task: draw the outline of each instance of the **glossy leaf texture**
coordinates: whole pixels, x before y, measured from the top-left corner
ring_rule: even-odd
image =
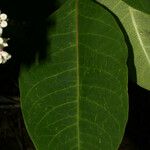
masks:
[[[138,84],[144,88],[150,90],[150,27],[149,29],[150,21],[150,15],[141,11],[135,9],[123,1],[121,0],[96,0],[107,7],[119,18],[123,25],[129,37],[131,44],[133,48],[134,58],[134,62],[136,70],[136,79]],[[141,7],[144,5],[146,9],[146,7],[144,4],[147,4],[141,2]],[[150,6],[150,2],[149,0],[149,4]]]
[[[50,28],[48,34],[47,59],[43,62],[33,64],[31,68],[22,68],[20,80],[21,98],[21,103],[26,126],[31,137],[35,145],[37,150],[117,150],[123,136],[128,114],[127,74],[127,68],[126,64],[127,58],[127,49],[124,41],[124,37],[112,15],[98,4],[91,0],[69,0],[49,18],[55,22],[54,27]]]

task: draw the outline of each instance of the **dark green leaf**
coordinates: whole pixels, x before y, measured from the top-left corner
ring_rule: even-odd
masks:
[[[38,150],[111,150],[117,150],[122,138],[127,119],[128,106],[127,85],[127,66],[126,68],[127,50],[123,36],[117,24],[111,14],[91,0],[69,0],[49,18],[55,22],[55,27],[49,29],[48,37],[49,43],[47,47],[48,53],[47,59],[41,63],[36,62],[30,69],[22,69],[22,73],[20,81],[22,109],[26,125],[30,135],[37,149]]]

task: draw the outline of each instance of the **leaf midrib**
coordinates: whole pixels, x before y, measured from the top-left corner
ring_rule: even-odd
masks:
[[[129,15],[131,17],[132,23],[135,30],[135,31],[137,38],[138,39],[144,53],[147,60],[150,66],[150,59],[147,53],[143,42],[140,36],[138,28],[136,24],[135,18],[133,12],[132,8],[133,10],[133,8],[129,7],[131,6],[128,6],[129,12],[128,16]],[[116,2],[116,5],[111,9],[113,10],[117,8],[115,7],[119,7],[118,6],[122,1],[123,0],[119,0],[117,4]],[[126,17],[127,15],[128,14],[125,15]],[[124,1],[123,3],[125,3]]]
[[[75,4],[76,14],[75,20],[76,18],[75,22],[76,20],[76,53],[77,61],[76,59],[77,63],[76,65],[77,69],[77,75],[76,73],[77,77],[77,142],[78,150],[80,150],[80,134],[79,131],[80,133],[79,124],[79,112],[80,114],[79,109],[79,99],[80,95],[79,82],[79,40],[78,42],[79,38],[78,31],[79,33],[78,25],[79,21],[78,23],[78,13],[79,9],[78,11],[79,7],[78,9],[79,0],[76,0]]]
[[[138,28],[136,24],[136,23],[133,12],[129,6],[129,14],[130,14],[133,25],[134,28],[138,39],[141,46],[145,55],[147,60],[150,66],[150,60],[149,56],[148,56],[144,45],[139,33]]]

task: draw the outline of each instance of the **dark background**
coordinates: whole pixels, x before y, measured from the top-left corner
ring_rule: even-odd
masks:
[[[0,150],[34,150],[33,145],[29,138],[24,125],[20,108],[20,101],[19,86],[18,79],[20,71],[20,65],[26,65],[26,67],[30,67],[35,60],[35,56],[39,55],[41,60],[46,56],[46,38],[47,26],[53,26],[53,21],[47,19],[49,15],[53,12],[61,5],[62,1],[46,0],[42,1],[28,0],[19,1],[21,0],[0,0],[0,6],[1,12],[7,14],[9,19],[8,22],[9,26],[4,29],[3,37],[10,38],[9,46],[6,50],[12,55],[12,59],[9,60],[6,64],[0,65]]]

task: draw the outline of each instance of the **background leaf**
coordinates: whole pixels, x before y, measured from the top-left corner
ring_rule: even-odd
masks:
[[[117,15],[122,23],[128,35],[132,45],[133,46],[134,60],[135,65],[136,69],[136,79],[138,84],[143,87],[149,90],[150,90],[150,27],[149,29],[150,21],[150,15],[143,12],[137,10],[128,5],[124,2],[121,0],[97,0],[99,2],[107,7],[114,13]],[[144,5],[146,9],[146,3],[144,3],[140,2],[142,3],[141,7],[141,9]],[[150,0],[149,3],[147,4],[150,4]],[[130,63],[129,66],[130,68]]]
[[[38,60],[33,64],[31,68],[26,67],[22,68],[20,82],[22,108],[25,121],[28,130],[37,150],[78,150],[82,149],[91,150],[117,150],[122,138],[127,120],[128,107],[127,84],[127,66],[126,68],[127,50],[123,36],[116,22],[110,13],[91,0],[69,0],[49,18],[49,19],[54,21],[54,26],[49,29],[48,36],[47,57],[45,61],[39,62]]]
[[[148,0],[122,0],[125,2],[129,5],[135,8],[136,9],[137,9],[146,13],[150,13],[150,8],[149,10],[150,6],[150,1]]]

